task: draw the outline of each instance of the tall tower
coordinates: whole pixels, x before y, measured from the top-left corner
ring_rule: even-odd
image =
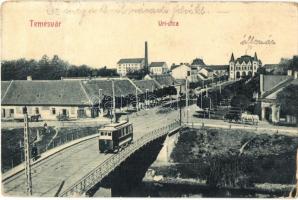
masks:
[[[146,73],[149,73],[148,60],[148,50],[147,41],[145,41],[145,59],[144,57],[145,61],[145,67],[144,65]]]
[[[233,53],[232,53],[229,63],[229,78],[230,80],[234,80],[236,78],[235,75],[236,72],[235,67],[235,61]]]

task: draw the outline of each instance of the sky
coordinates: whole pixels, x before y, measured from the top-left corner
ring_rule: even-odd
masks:
[[[50,57],[56,54],[61,58],[72,64],[80,65],[85,64],[97,68],[105,66],[115,67],[118,60],[122,58],[133,58],[144,57],[144,42],[148,41],[149,62],[156,61],[166,61],[169,66],[173,63],[190,62],[197,57],[203,59],[206,64],[228,64],[232,51],[236,59],[244,54],[253,55],[255,51],[264,64],[278,63],[281,57],[289,58],[298,53],[298,6],[293,3],[264,2],[252,3],[212,2],[145,2],[101,2],[95,1],[79,2],[45,2],[28,1],[24,2],[7,2],[2,5],[2,35],[1,52],[2,60],[6,60],[22,58],[31,59],[40,59],[45,53]],[[60,27],[36,27],[30,23],[35,22],[60,22]],[[160,26],[159,21],[170,22],[168,21],[178,22],[179,26]],[[246,42],[249,37],[255,38],[252,43]]]

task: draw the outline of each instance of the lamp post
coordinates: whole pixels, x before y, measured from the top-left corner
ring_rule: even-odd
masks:
[[[124,97],[125,96],[121,95],[121,104],[120,109],[122,112],[122,100]]]
[[[149,89],[146,89],[146,103],[145,104],[147,110],[148,108],[148,93]]]
[[[25,107],[24,110],[24,146],[25,164],[25,172],[27,180],[26,182],[27,184],[27,193],[30,197],[32,194],[32,185],[31,168],[30,152],[29,135],[29,125],[28,120],[27,107]]]

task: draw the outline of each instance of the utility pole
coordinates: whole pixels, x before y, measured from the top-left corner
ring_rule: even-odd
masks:
[[[113,101],[112,116],[112,121],[116,122],[116,118],[115,105],[115,91],[114,86],[114,82],[112,79],[112,89]]]
[[[25,169],[27,184],[27,192],[28,196],[31,196],[32,194],[32,182],[31,171],[30,154],[29,137],[29,129],[28,118],[27,109],[25,106],[24,111],[24,145],[25,163]]]
[[[182,91],[182,85],[180,84],[179,99],[179,103],[178,101],[179,105],[179,115],[180,127],[182,124],[182,109],[181,104],[182,94],[181,89]]]
[[[136,90],[136,109],[138,112],[138,96],[137,87]]]
[[[189,99],[188,94],[188,80],[186,76],[186,119],[187,117],[186,123],[188,124],[189,119],[188,118],[189,111],[188,102],[188,97]]]

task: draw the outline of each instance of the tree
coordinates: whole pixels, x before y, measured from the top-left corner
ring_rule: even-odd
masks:
[[[277,101],[280,106],[282,111],[290,115],[296,116],[296,119],[298,119],[298,100],[297,102],[298,96],[298,85],[289,85],[283,90],[277,94]]]
[[[237,95],[233,97],[231,101],[231,106],[236,107],[238,107],[242,109],[240,110],[245,110],[250,104],[251,103],[249,99],[244,95]]]

